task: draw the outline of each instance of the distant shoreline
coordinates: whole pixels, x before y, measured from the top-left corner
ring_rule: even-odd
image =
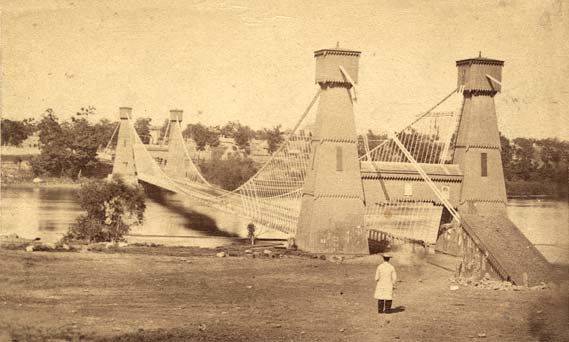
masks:
[[[9,183],[4,180],[0,183],[2,187],[8,186],[16,188],[27,188],[50,187],[78,188],[85,183],[96,178],[85,177],[80,180],[75,180],[68,178],[49,177],[47,178],[42,178],[42,182],[38,183],[34,183],[32,179],[12,179]],[[553,194],[534,194],[536,195],[528,194],[507,194],[507,199],[551,199],[555,200],[562,199],[564,198]]]
[[[2,180],[1,186],[4,187],[9,186],[15,188],[29,188],[52,187],[78,188],[87,181],[84,180],[76,181],[69,179],[52,178],[48,178],[38,183],[34,183],[33,180],[19,180],[8,182]]]
[[[542,199],[540,198],[549,199],[555,199],[559,198],[555,195],[551,194],[547,194],[545,195],[508,195],[507,198],[510,199]]]

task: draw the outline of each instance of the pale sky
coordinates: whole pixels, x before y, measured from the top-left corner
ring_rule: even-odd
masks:
[[[93,105],[98,111],[97,118],[117,118],[119,106],[132,106],[135,116],[148,116],[161,123],[172,108],[184,109],[185,123],[201,121],[206,124],[222,124],[229,120],[238,120],[255,128],[281,124],[292,127],[315,93],[313,50],[339,46],[361,51],[356,121],[359,130],[392,131],[401,128],[456,87],[456,60],[477,56],[480,50],[484,57],[506,60],[503,75],[503,93],[496,98],[499,127],[507,136],[554,137],[569,139],[569,1],[495,0],[447,1],[398,0],[388,1],[170,1],[54,1],[0,1],[2,8],[1,26],[2,62],[2,116],[9,118],[39,117],[46,108],[53,108],[60,117],[67,118],[84,106]]]

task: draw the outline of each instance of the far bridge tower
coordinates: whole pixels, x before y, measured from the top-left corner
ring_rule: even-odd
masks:
[[[137,183],[137,176],[133,148],[135,138],[133,129],[129,121],[131,119],[132,111],[131,107],[120,107],[119,110],[120,126],[118,131],[118,135],[115,158],[113,165],[112,175],[120,178],[129,183]]]
[[[184,143],[181,131],[181,123],[183,119],[183,110],[174,109],[170,111],[170,132],[168,142],[168,150],[164,170],[166,174],[172,177],[181,177],[185,176],[185,161],[186,157],[184,147]]]

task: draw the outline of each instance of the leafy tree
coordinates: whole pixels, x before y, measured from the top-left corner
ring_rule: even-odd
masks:
[[[62,129],[58,118],[54,113],[53,109],[49,108],[43,113],[41,121],[36,125],[39,132],[39,139],[41,144],[45,146],[55,142],[59,143],[62,138]]]
[[[234,136],[235,142],[240,149],[244,151],[248,154],[250,153],[250,142],[251,140],[254,136],[254,131],[248,126],[244,126],[240,124],[239,124],[236,131],[235,130]]]
[[[77,173],[81,168],[91,168],[96,162],[97,151],[102,142],[99,139],[95,126],[90,124],[85,118],[72,118],[70,123],[64,123],[64,130],[70,133],[67,142],[67,148],[71,150],[72,163],[70,172],[73,174]]]
[[[238,122],[230,121],[219,129],[222,136],[227,137],[234,137],[234,136],[237,131],[237,129],[242,125]]]
[[[108,121],[102,121],[95,125],[90,124],[84,117],[74,117],[68,122],[60,123],[53,110],[47,109],[37,126],[39,131],[39,138],[42,145],[40,155],[32,159],[32,169],[35,175],[64,176],[76,177],[80,172],[95,169],[100,165],[97,159],[97,150],[110,139],[112,132],[116,126]]]
[[[34,118],[26,119],[22,121],[16,120],[2,119],[0,123],[0,127],[1,131],[0,136],[2,145],[9,145],[18,146],[30,135],[35,131]]]
[[[255,174],[258,170],[253,161],[249,158],[242,158],[238,153],[230,156],[225,160],[221,159],[217,156],[209,160],[204,160],[199,163],[200,170],[206,179],[210,182],[230,191],[236,189]]]
[[[197,151],[204,151],[207,144],[211,147],[215,147],[219,145],[219,133],[215,129],[209,128],[200,123],[195,124],[188,124],[186,128],[182,133],[184,137],[193,139],[197,146]]]
[[[95,124],[93,130],[95,135],[95,139],[99,147],[102,148],[106,147],[109,143],[112,136],[119,123],[117,122],[112,122],[107,119],[102,119],[97,123]],[[118,139],[118,134],[115,133],[115,136],[114,136],[110,146],[115,146]]]
[[[64,238],[66,240],[86,240],[92,242],[104,242],[119,241],[123,240],[124,235],[128,233],[132,224],[140,223],[143,219],[145,208],[145,199],[143,191],[140,187],[134,187],[127,185],[119,179],[114,179],[111,181],[93,181],[83,185],[79,191],[78,198],[79,204],[86,214],[79,216],[74,224],[72,224]]]
[[[506,180],[511,180],[512,176],[511,173],[512,153],[512,149],[510,140],[506,137],[500,133],[501,153],[502,165],[503,163],[504,176]]]
[[[266,140],[267,140],[268,147],[268,151],[271,155],[272,154],[277,150],[284,139],[283,136],[283,132],[279,129],[281,129],[281,125],[276,126],[272,128],[274,129],[264,129],[265,135]]]
[[[514,145],[513,154],[512,158],[513,160],[512,170],[513,178],[528,181],[535,177],[537,174],[537,167],[534,161],[535,150],[534,149],[534,140],[525,138],[515,138],[513,141]]]
[[[151,139],[150,130],[150,123],[152,119],[150,118],[137,118],[134,124],[134,127],[141,139],[143,144],[149,144]]]
[[[60,125],[59,120],[52,109],[47,109],[44,113],[40,121],[37,126],[39,133],[39,139],[42,146],[40,155],[32,159],[32,169],[35,175],[43,175],[62,176],[68,163],[69,152],[66,140],[70,137],[64,131],[63,127]]]

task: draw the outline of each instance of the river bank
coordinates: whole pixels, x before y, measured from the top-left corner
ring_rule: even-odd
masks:
[[[22,186],[55,186],[60,185],[65,186],[74,185],[78,186],[81,184],[90,180],[99,179],[104,176],[105,172],[97,172],[97,177],[84,177],[77,179],[66,177],[41,177],[42,183],[33,183],[35,177],[31,171],[30,165],[24,166],[17,163],[2,163],[2,184]],[[567,199],[568,193],[568,185],[549,182],[521,181],[506,181],[507,199]],[[105,165],[105,169],[108,174],[111,170],[109,165]]]
[[[373,277],[378,261],[377,256],[333,262],[300,255],[258,256],[240,254],[222,258],[215,256],[219,249],[177,248],[130,246],[115,252],[95,253],[32,252],[0,250],[1,287],[0,292],[0,337],[29,341],[63,340],[68,341],[187,341],[192,340],[215,341],[375,341],[379,339],[410,341],[470,341],[482,338],[491,341],[566,341],[569,337],[567,325],[568,313],[568,285],[566,281],[543,290],[495,291],[469,286],[458,286],[458,290],[451,290],[453,273],[437,264],[441,260],[412,261],[396,256],[393,261],[400,278],[393,303],[400,311],[390,315],[377,316],[375,301],[372,297],[374,284]],[[559,279],[567,279],[567,268],[559,268]]]

